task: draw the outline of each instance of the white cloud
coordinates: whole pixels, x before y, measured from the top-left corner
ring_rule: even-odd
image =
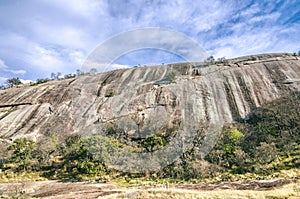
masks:
[[[1,58],[0,60],[0,72],[4,72],[11,73],[17,75],[22,75],[26,74],[26,71],[24,70],[18,70],[10,69],[10,66],[9,68]]]
[[[6,81],[8,78],[6,77],[1,77],[0,75],[0,85],[3,85]]]
[[[78,50],[74,50],[76,51],[72,51],[68,53],[68,56],[71,62],[78,66],[82,66],[82,65],[84,62],[86,58],[85,54],[82,51]]]
[[[240,13],[238,13],[239,18],[240,17],[244,17],[247,18],[251,17],[255,14],[260,12],[261,9],[259,5],[255,3],[256,4],[251,5],[250,7],[244,10]]]
[[[27,79],[36,79],[40,75],[48,76],[52,72],[72,73],[80,67],[89,53],[101,43],[119,33],[130,30],[148,27],[157,27],[169,29],[184,33],[202,45],[212,54],[217,56],[235,57],[241,55],[277,51],[298,51],[299,40],[296,36],[300,34],[299,27],[295,21],[291,24],[283,24],[298,12],[297,1],[287,1],[279,3],[279,1],[266,2],[256,1],[242,1],[238,0],[228,1],[195,0],[191,1],[177,0],[169,1],[143,0],[139,1],[133,0],[122,1],[116,0],[60,0],[44,1],[32,0],[33,3],[26,3],[22,1],[10,1],[4,4],[0,3],[0,56],[9,66],[0,68],[2,72],[13,74],[22,75]],[[130,46],[131,40],[129,39],[113,45],[106,53],[114,53],[117,47]],[[178,42],[177,38],[167,37],[163,38],[153,37],[152,43],[159,42]],[[129,65],[144,64],[142,58],[133,56]],[[193,52],[193,48],[178,50],[183,54]],[[20,69],[11,66],[23,66]],[[144,37],[141,34],[137,39]],[[25,70],[30,72],[25,74]]]
[[[20,81],[24,84],[28,84],[34,81],[31,80],[28,80],[20,79]]]
[[[103,14],[105,11],[106,6],[106,2],[105,1],[91,0],[63,0],[65,1],[57,0],[52,0],[47,2],[46,3],[46,4],[51,5],[57,9],[60,9],[64,11],[64,12],[68,12],[72,14],[76,13],[76,15],[79,15],[88,18],[93,17],[97,14]]]
[[[126,68],[130,68],[130,66],[123,64],[115,64],[117,63],[110,64],[106,64],[97,62],[93,62],[88,60],[87,61],[85,64],[82,69],[84,72],[88,72],[92,69],[96,69],[99,73],[108,71],[113,70]]]
[[[280,13],[271,13],[273,14],[269,14],[255,17],[251,18],[248,22],[249,23],[261,22],[263,21],[270,20],[275,21],[280,17]]]
[[[111,64],[109,67],[113,69],[117,69],[130,68],[128,65],[118,64]]]

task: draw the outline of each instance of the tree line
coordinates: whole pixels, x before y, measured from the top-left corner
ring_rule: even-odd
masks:
[[[88,75],[92,74],[93,75],[98,73],[96,72],[98,72],[96,68],[92,68],[89,72],[84,72],[79,69],[77,69],[75,74],[69,73],[71,74],[62,75],[62,73],[60,72],[55,72],[57,73],[52,72],[50,76],[50,78],[39,78],[34,82],[30,82],[30,85],[33,86],[39,84],[45,83],[52,80],[58,80],[65,79],[74,78],[77,76]],[[16,86],[22,85],[23,83],[19,77],[14,77],[6,80],[6,81],[4,84],[0,85],[0,90],[6,89],[9,88]]]

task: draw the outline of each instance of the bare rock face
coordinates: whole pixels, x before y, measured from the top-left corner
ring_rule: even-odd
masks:
[[[204,124],[209,124],[221,128],[224,123],[230,123],[247,116],[254,108],[283,96],[291,92],[300,90],[300,57],[287,54],[263,54],[236,58],[215,64],[195,63],[182,63],[159,66],[143,67],[111,71],[95,75],[82,76],[75,78],[49,82],[33,86],[25,85],[0,91],[0,138],[5,139],[23,137],[29,137],[35,139],[45,136],[56,135],[63,137],[73,133],[79,133],[83,135],[91,133],[100,133],[108,129],[112,126],[131,136],[146,135],[156,133],[164,134],[173,131],[194,133]]]

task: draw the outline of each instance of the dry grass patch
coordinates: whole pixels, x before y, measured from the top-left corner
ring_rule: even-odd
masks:
[[[112,195],[105,197],[111,199],[136,199],[140,198],[155,199],[174,198],[172,199],[286,199],[290,198],[293,199],[300,198],[300,183],[294,183],[292,184],[286,185],[282,187],[277,189],[264,191],[246,190],[216,190],[208,191],[194,190],[174,189],[176,188],[168,189],[158,189],[136,190],[132,189],[120,194]]]

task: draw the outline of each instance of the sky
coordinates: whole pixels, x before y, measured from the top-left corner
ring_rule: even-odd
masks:
[[[217,58],[222,57],[231,58],[246,55],[273,52],[298,52],[300,48],[300,4],[298,0],[198,0],[73,0],[0,0],[0,84],[13,77],[18,77],[24,81],[50,77],[51,72],[60,72],[64,74],[75,73],[76,69],[81,69],[84,62],[87,58],[99,45],[115,36],[128,31],[152,27],[175,31],[185,35],[199,44],[205,52]],[[160,49],[151,49],[147,48],[128,52],[117,57],[112,64],[112,68],[130,67],[137,65],[150,65],[185,61],[180,55]],[[106,50],[109,54],[119,47],[117,43]],[[170,38],[164,37],[158,39],[163,43]]]

